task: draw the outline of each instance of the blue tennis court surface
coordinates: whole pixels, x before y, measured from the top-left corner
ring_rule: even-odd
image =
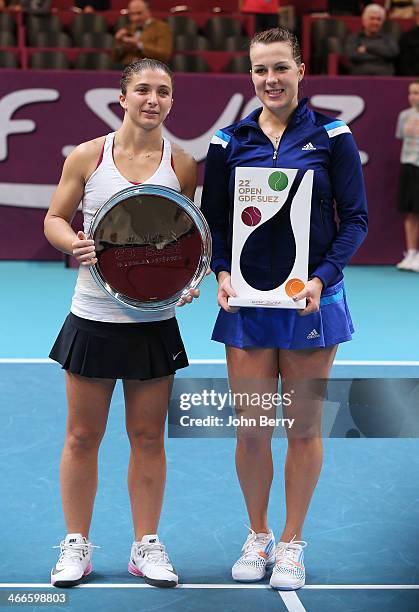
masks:
[[[419,443],[417,439],[326,439],[324,469],[309,512],[303,537],[310,543],[306,550],[307,586],[296,593],[280,594],[267,588],[267,581],[249,587],[232,583],[230,571],[247,534],[247,518],[234,467],[234,439],[167,439],[168,476],[164,507],[159,532],[180,575],[183,587],[166,591],[145,586],[126,571],[133,533],[126,484],[128,445],[124,429],[122,389],[117,384],[107,430],[100,452],[100,479],[91,534],[92,542],[101,547],[94,552],[94,573],[84,587],[66,591],[71,603],[63,609],[120,611],[129,610],[211,611],[283,610],[315,612],[416,612],[419,608],[419,550],[417,545],[419,525]],[[64,433],[66,409],[62,370],[56,364],[24,362],[29,359],[43,359],[68,309],[75,274],[58,264],[0,263],[0,281],[5,289],[0,307],[2,324],[0,358],[0,434],[1,532],[0,593],[48,591],[49,572],[57,557],[56,546],[64,533],[59,493],[58,466]],[[354,341],[341,347],[334,376],[419,377],[419,331],[416,308],[402,306],[405,295],[411,304],[419,302],[419,276],[378,267],[348,269],[347,278],[349,301],[358,332]],[[179,312],[179,320],[190,358],[198,361],[180,375],[207,378],[225,375],[225,365],[207,360],[223,360],[223,347],[208,340],[216,312],[214,283],[208,278],[199,301]],[[286,447],[284,439],[273,440],[276,471],[270,506],[270,525],[278,533],[284,521],[283,465]],[[40,605],[25,609],[42,610]]]
[[[417,320],[417,305],[419,301],[419,277],[416,273],[400,272],[389,266],[349,267],[344,273],[349,305],[356,328],[356,333],[352,342],[342,344],[338,353],[338,360],[419,360],[419,326]],[[0,301],[1,335],[0,356],[14,358],[46,357],[59,328],[68,312],[77,272],[72,269],[64,269],[61,262],[0,262],[0,285],[2,289],[2,297]],[[224,358],[224,349],[221,344],[209,341],[217,311],[215,281],[212,276],[206,278],[202,286],[202,296],[193,306],[178,310],[178,318],[190,359],[211,359]]]

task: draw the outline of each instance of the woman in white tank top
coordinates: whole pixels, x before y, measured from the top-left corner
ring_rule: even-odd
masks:
[[[172,107],[173,77],[167,66],[155,60],[144,59],[133,63],[122,73],[120,103],[124,111],[122,127],[114,133],[79,145],[66,160],[61,178],[45,220],[45,235],[53,246],[76,257],[80,265],[79,274],[70,312],[50,354],[65,370],[68,404],[67,431],[61,463],[61,488],[67,535],[60,545],[61,555],[51,574],[51,582],[56,586],[71,586],[77,584],[92,571],[92,546],[88,538],[97,484],[97,461],[99,445],[105,431],[109,407],[116,379],[123,379],[127,431],[131,447],[128,480],[135,536],[128,567],[130,573],[155,586],[177,586],[178,577],[157,534],[165,481],[164,428],[174,371],[189,364],[172,309],[155,314],[134,311],[118,303],[98,288],[91,278],[88,267],[97,262],[93,240],[87,240],[84,232],[75,233],[70,224],[78,205],[82,201],[85,233],[96,210],[115,193],[134,183],[152,183],[171,187],[193,199],[196,186],[196,163],[193,158],[162,137],[162,124]],[[178,304],[183,305],[199,295],[199,291],[191,291],[191,295]]]

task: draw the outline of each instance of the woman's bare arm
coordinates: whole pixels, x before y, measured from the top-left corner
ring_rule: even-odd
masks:
[[[80,242],[70,224],[83,197],[84,189],[87,179],[94,170],[103,144],[103,137],[80,145],[73,151],[65,161],[60,181],[54,194],[44,222],[44,233],[49,242],[56,248],[64,253],[73,254],[75,249],[89,249],[76,254],[80,256],[92,252],[91,246],[94,241],[83,241],[90,243],[82,245],[78,244],[75,246],[74,242]]]

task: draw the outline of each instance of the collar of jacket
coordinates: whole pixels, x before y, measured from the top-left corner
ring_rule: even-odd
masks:
[[[234,132],[244,131],[250,128],[255,129],[260,131],[261,129],[258,123],[259,116],[263,110],[261,106],[253,111],[236,125]],[[292,114],[289,122],[287,126],[287,129],[292,126],[300,123],[309,113],[308,102],[308,98],[306,97],[299,101],[298,106]]]
[[[134,27],[134,31],[139,31],[141,32],[146,28],[152,23],[153,19],[151,16],[148,20],[146,20],[142,26],[136,26]]]
[[[385,38],[387,37],[385,33],[381,30],[380,30],[376,33],[373,35],[367,35],[364,30],[361,30],[360,32],[360,36],[364,38],[371,39]]]

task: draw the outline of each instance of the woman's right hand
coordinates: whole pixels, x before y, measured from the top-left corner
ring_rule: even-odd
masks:
[[[77,234],[77,238],[73,241],[72,246],[72,253],[80,265],[86,266],[90,266],[96,264],[98,260],[97,260],[95,251],[94,240],[87,239],[85,235],[81,230]]]
[[[128,28],[123,27],[118,30],[115,35],[115,39],[119,42],[121,42],[124,37],[129,33],[127,29]]]
[[[230,313],[236,312],[240,309],[237,307],[232,307],[228,305],[228,297],[235,297],[237,295],[231,285],[231,275],[226,271],[221,271],[218,275],[218,303],[221,308]]]

